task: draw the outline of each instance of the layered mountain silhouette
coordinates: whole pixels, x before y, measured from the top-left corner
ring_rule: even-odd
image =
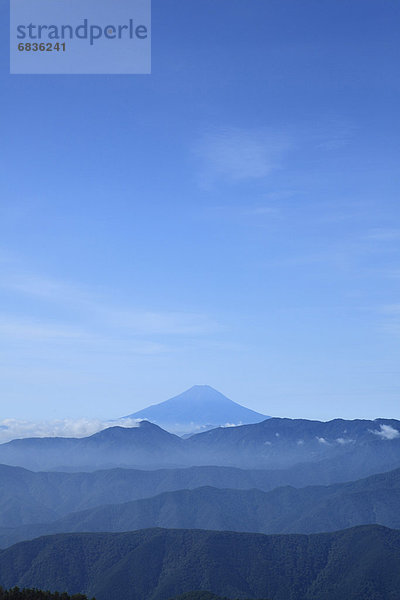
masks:
[[[195,385],[179,395],[158,404],[147,407],[128,416],[128,418],[148,420],[160,426],[168,431],[182,435],[190,433],[203,431],[222,426],[248,424],[260,422],[269,417],[247,408],[231,400],[215,389],[207,385]]]
[[[125,503],[101,506],[70,514],[61,519],[47,524],[27,525],[14,528],[0,528],[0,547],[6,547],[20,541],[50,534],[72,532],[118,532],[155,527],[243,531],[261,533],[312,533],[332,531],[364,524],[378,524],[393,528],[400,529],[400,469],[391,472],[377,475],[359,481],[329,486],[317,486],[298,489],[289,486],[277,488],[269,492],[253,489],[243,490],[206,487],[165,492],[157,496]]]
[[[143,421],[133,428],[112,427],[86,438],[33,438],[16,440],[0,445],[0,463],[37,470],[90,470],[115,467],[168,468],[203,465],[233,466],[243,468],[272,469],[286,469],[302,463],[316,463],[327,460],[326,468],[333,472],[344,473],[351,479],[398,467],[400,459],[400,422],[395,420],[378,419],[374,421],[362,420],[347,421],[339,419],[328,422],[271,418],[259,423],[234,427],[218,428],[183,439],[147,421]]]
[[[232,427],[219,427],[182,438],[145,419],[132,428],[112,427],[85,438],[36,438],[17,440],[0,445],[0,508],[0,558],[0,586],[8,588],[14,585],[95,595],[98,600],[167,600],[186,593],[186,600],[202,600],[206,590],[209,598],[262,598],[266,600],[396,600],[400,583],[400,532],[382,527],[400,528],[400,421],[388,419],[320,422],[298,419],[264,418],[260,422]]]
[[[232,598],[264,598],[272,600],[394,600],[399,597],[400,581],[400,532],[378,526],[365,526],[332,533],[308,535],[269,536],[257,534],[187,530],[151,529],[125,533],[85,533],[56,535],[18,544],[0,552],[0,583],[5,589],[14,586],[87,593],[99,600],[166,600],[192,590],[207,590],[217,595]]]
[[[152,497],[163,493],[204,487],[221,489],[270,491],[281,486],[303,487],[313,485],[315,491],[322,489],[328,491],[327,485],[361,477],[374,472],[374,464],[357,462],[351,463],[348,456],[334,460],[303,464],[281,470],[244,470],[235,468],[210,466],[179,469],[166,469],[150,471],[129,469],[115,469],[84,473],[32,472],[21,468],[0,465],[0,527],[14,528],[23,525],[50,523],[56,521],[70,513],[112,504],[119,504]],[[386,479],[391,475],[385,473],[376,479],[374,492],[380,489],[385,490],[394,484]],[[337,522],[335,510],[332,515],[334,528],[358,523],[358,521]],[[314,492],[310,497],[310,505],[320,497]],[[394,526],[394,521],[378,520],[382,524]],[[281,507],[289,526],[291,522],[287,512]],[[214,526],[208,522],[203,522],[202,526],[209,528]],[[178,506],[180,501],[178,496],[172,501]],[[169,521],[169,526],[177,526],[177,522]],[[374,522],[369,515],[367,510],[368,522]],[[360,501],[359,510],[363,507]],[[158,521],[151,524],[162,524]],[[396,467],[400,467],[399,459]],[[326,523],[322,528],[327,529]]]

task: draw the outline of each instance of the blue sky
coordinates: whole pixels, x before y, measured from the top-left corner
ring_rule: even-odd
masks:
[[[174,395],[195,384],[208,383],[238,402],[270,415],[326,419],[337,417],[400,417],[399,384],[400,300],[399,145],[399,57],[400,5],[395,0],[301,0],[154,0],[153,5],[153,71],[151,76],[9,76],[8,71],[8,8],[1,0],[0,107],[0,370],[1,418],[115,418]]]

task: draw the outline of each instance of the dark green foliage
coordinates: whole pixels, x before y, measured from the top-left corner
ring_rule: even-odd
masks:
[[[5,587],[19,586],[55,590],[66,590],[69,594],[83,593],[101,600],[166,600],[194,590],[206,590],[220,597],[235,598],[266,598],[273,600],[399,600],[400,578],[400,532],[377,526],[365,526],[334,533],[310,535],[270,535],[194,530],[169,530],[155,529],[116,534],[68,534],[52,536],[18,544],[0,553],[0,583]]]
[[[75,594],[71,596],[64,592],[63,593],[55,592],[54,593],[37,589],[21,589],[18,587],[14,587],[14,588],[7,590],[0,588],[0,600],[88,600],[86,595],[80,594]]]

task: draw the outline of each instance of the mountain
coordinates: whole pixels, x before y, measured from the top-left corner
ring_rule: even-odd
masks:
[[[349,502],[328,511],[332,513],[332,519],[313,528],[317,515],[306,511],[319,502],[318,490],[324,490],[324,497],[334,496],[346,487],[331,486],[333,483],[351,479],[351,474],[369,475],[374,466],[367,463],[362,467],[337,460],[298,465],[285,470],[245,470],[228,467],[193,467],[182,469],[165,469],[150,471],[127,469],[113,469],[86,473],[32,472],[22,468],[0,465],[0,528],[8,528],[8,532],[2,531],[2,545],[18,540],[53,531],[47,527],[71,513],[94,509],[111,504],[120,504],[153,497],[164,493],[207,487],[229,490],[257,490],[267,492],[279,487],[286,486],[304,487],[312,485],[312,494],[306,491],[303,501],[293,488],[285,494],[285,503],[280,509],[285,516],[281,528],[269,529],[270,520],[258,521],[257,531],[302,531],[306,532],[336,529],[361,523],[352,516],[347,520],[339,520],[346,516]],[[381,512],[397,485],[398,470],[365,479],[365,485],[372,486],[372,496],[361,499],[366,508],[373,502],[380,502],[379,517],[376,522],[394,527],[393,513]],[[296,522],[290,511],[293,503],[298,503],[298,511],[305,511],[307,529],[295,528]],[[246,521],[246,510],[242,507],[242,514],[236,519],[236,528],[252,529]],[[162,521],[154,519],[148,525],[179,526],[178,520]],[[220,507],[220,504],[210,512],[210,520],[195,525],[210,528],[214,527],[211,518]],[[44,524],[45,529],[34,530],[20,526]],[[365,522],[375,522],[368,513],[362,512]],[[169,501],[179,507],[179,495]],[[194,499],[192,510],[201,511]],[[379,501],[379,489],[383,490],[383,501]],[[361,491],[355,489],[353,498]],[[172,517],[177,519],[181,516],[173,513]],[[363,494],[370,491],[366,488],[361,490]],[[216,521],[221,529],[223,521]],[[358,481],[354,485],[364,485]],[[360,500],[357,510],[362,506]]]
[[[192,436],[186,442],[188,452],[200,462],[204,463],[259,468],[286,468],[299,463],[312,462],[343,456],[357,455],[358,450],[363,456],[363,461],[375,460],[373,456],[379,456],[379,460],[398,460],[400,456],[400,421],[383,419],[369,420],[351,420],[336,419],[328,422],[314,421],[302,419],[271,418],[260,423],[229,428],[219,428]]]
[[[14,586],[64,590],[70,594],[79,592],[94,596],[99,600],[165,600],[192,590],[207,590],[217,595],[232,598],[268,598],[272,600],[398,600],[400,585],[400,532],[377,526],[364,526],[333,533],[309,535],[268,536],[257,534],[187,530],[170,530],[154,529],[115,534],[105,533],[93,534],[87,533],[56,535],[18,544],[0,552],[0,584],[6,588]]]
[[[247,424],[256,423],[270,418],[264,415],[247,408],[229,399],[218,391],[207,385],[196,385],[177,396],[129,415],[128,418],[139,419],[145,419],[157,424],[168,431],[179,434],[184,434],[202,431],[222,426]]]
[[[353,470],[347,470],[338,464],[333,468],[335,461],[322,461],[318,463],[298,465],[287,470],[243,470],[238,468],[209,466],[178,469],[163,469],[150,471],[131,469],[112,469],[86,473],[34,472],[18,467],[0,465],[0,527],[15,527],[26,524],[43,523],[55,521],[69,513],[97,507],[101,505],[126,502],[154,496],[164,492],[208,486],[218,488],[271,490],[279,486],[291,485],[300,487],[308,485],[327,484],[348,479]]]
[[[183,440],[178,437],[147,421],[143,421],[135,427],[126,428],[122,427],[111,427],[85,438],[32,438],[18,439],[0,445],[0,463],[23,467],[35,470],[52,469],[56,468],[89,469],[104,468],[116,466],[146,466],[155,468],[162,465],[174,466],[174,461],[178,464],[184,462]]]
[[[208,487],[165,492],[154,497],[124,503],[101,506],[70,514],[52,523],[22,526],[14,528],[0,528],[0,547],[6,547],[23,540],[56,533],[89,532],[121,532],[153,527],[242,531],[271,534],[276,533],[317,533],[337,530],[364,524],[378,524],[393,528],[400,529],[400,469],[392,472],[373,476],[359,481],[329,486],[317,486],[298,489],[291,487],[281,487],[267,493],[256,489],[245,490],[223,489]]]
[[[181,489],[192,489],[205,486],[245,489],[257,488],[269,490],[282,482],[278,472],[244,470],[227,467],[193,467],[181,469],[165,469],[149,471],[132,469],[112,469],[86,473],[34,472],[18,467],[0,465],[0,527],[13,527],[25,524],[42,523],[54,521],[70,513],[112,503],[119,503],[154,496],[165,491],[173,491]]]
[[[133,428],[112,427],[86,438],[36,438],[16,440],[0,445],[0,463],[37,470],[90,470],[116,467],[167,468],[207,465],[239,467],[249,469],[287,469],[303,463],[311,465],[327,460],[326,468],[334,474],[328,483],[359,478],[376,472],[393,469],[400,466],[400,421],[386,419],[346,421],[339,419],[328,422],[271,418],[259,423],[234,427],[218,428],[183,439],[147,421],[143,421]]]

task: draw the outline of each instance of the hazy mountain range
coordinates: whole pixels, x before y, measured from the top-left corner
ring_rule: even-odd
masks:
[[[9,587],[14,585],[95,594],[98,600],[167,600],[183,593],[189,594],[181,600],[217,600],[221,597],[281,600],[398,600],[400,552],[400,502],[400,421],[390,419],[314,421],[302,419],[269,418],[237,405],[207,386],[196,386],[179,396],[128,417],[130,422],[138,420],[135,427],[113,426],[84,438],[51,437],[16,439],[0,446],[0,492],[0,560],[0,586]],[[188,431],[189,426],[204,431],[181,437],[170,431]],[[151,417],[169,428],[170,432],[147,419]],[[251,418],[253,423],[232,426]],[[215,422],[224,426],[209,429]]]
[[[271,418],[259,423],[228,428],[218,428],[183,439],[147,421],[143,421],[133,428],[113,427],[102,431],[86,438],[31,438],[16,440],[0,445],[0,463],[24,467],[35,470],[67,469],[84,470],[117,467],[135,467],[146,468],[212,465],[270,469],[286,468],[302,462],[315,462],[347,456],[353,462],[360,454],[362,462],[378,466],[376,471],[395,467],[400,454],[400,421],[381,419],[373,421],[361,420],[347,421],[339,419],[328,422]]]
[[[297,489],[289,486],[276,488],[268,493],[257,489],[240,490],[236,489],[221,489],[211,486],[167,492],[151,497],[124,503],[115,503],[70,514],[54,521],[54,512],[50,512],[50,520],[54,522],[0,528],[0,547],[9,546],[16,542],[49,534],[69,532],[121,532],[154,527],[242,531],[264,533],[309,533],[333,531],[362,524],[378,524],[400,529],[400,469],[388,473],[376,475],[359,481],[329,486],[316,486]],[[43,503],[47,503],[45,493],[42,494]]]

